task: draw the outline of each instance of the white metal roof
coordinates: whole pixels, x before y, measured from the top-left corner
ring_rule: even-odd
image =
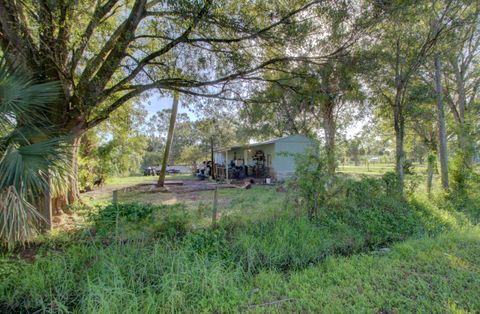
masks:
[[[264,145],[272,144],[279,141],[293,136],[297,136],[301,134],[293,134],[287,136],[276,138],[261,142],[245,144],[243,145],[240,144],[227,147],[219,148],[214,151],[217,152],[222,152],[229,151],[233,149],[248,147],[252,147]]]

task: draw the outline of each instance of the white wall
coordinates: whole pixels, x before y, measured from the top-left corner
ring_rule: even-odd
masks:
[[[295,174],[295,170],[296,166],[294,156],[284,156],[279,153],[285,152],[292,154],[300,154],[304,153],[309,147],[313,146],[313,142],[305,136],[301,135],[293,135],[279,140],[275,144],[275,151],[276,155],[274,159],[274,165],[276,177],[277,180],[282,180]]]

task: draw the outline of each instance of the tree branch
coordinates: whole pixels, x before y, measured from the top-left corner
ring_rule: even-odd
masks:
[[[88,25],[85,31],[82,35],[80,39],[80,44],[78,48],[74,50],[72,58],[71,65],[72,72],[77,66],[79,61],[85,50],[87,46],[88,42],[97,26],[98,26],[100,22],[110,11],[119,0],[109,0],[102,6],[97,6],[94,11],[93,16]]]

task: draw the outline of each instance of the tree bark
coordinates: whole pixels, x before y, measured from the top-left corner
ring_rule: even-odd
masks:
[[[432,190],[433,173],[435,158],[433,154],[430,154],[427,158],[427,193],[430,194]]]
[[[400,192],[403,193],[404,183],[404,165],[405,161],[404,142],[404,124],[403,107],[401,101],[402,86],[397,86],[395,102],[394,103],[394,126],[396,142],[396,170],[399,183]]]
[[[171,116],[170,119],[166,145],[162,162],[162,165],[158,181],[157,186],[162,187],[164,186],[165,180],[166,169],[173,138],[177,114],[178,111],[179,95],[178,93],[174,93]]]
[[[437,54],[434,61],[435,65],[435,81],[437,100],[437,112],[439,132],[439,147],[441,178],[442,186],[445,190],[449,188],[448,167],[447,142],[445,121],[443,101],[443,92],[441,82],[441,64],[440,59]]]
[[[323,110],[323,122],[324,122],[323,126],[325,134],[325,147],[327,158],[327,170],[330,175],[334,175],[336,168],[335,143],[336,125],[333,110],[334,112],[334,102],[329,102],[324,106]]]
[[[71,175],[69,179],[68,202],[70,204],[72,204],[81,199],[80,198],[78,183],[78,158],[81,140],[82,135],[74,137],[72,142],[71,163]]]
[[[404,90],[406,84],[403,77],[401,73],[401,60],[400,43],[400,39],[397,39],[396,44],[395,73],[395,98],[393,103],[394,119],[394,127],[396,142],[396,169],[398,181],[399,192],[403,195],[404,185],[404,164],[405,160],[404,143],[404,122],[402,98],[402,94]]]

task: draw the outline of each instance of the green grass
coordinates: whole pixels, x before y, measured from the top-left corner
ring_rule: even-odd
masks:
[[[133,243],[116,243],[106,246],[100,243],[87,245],[76,244],[61,252],[52,251],[31,265],[24,265],[15,273],[14,278],[9,277],[0,284],[0,307],[5,313],[29,310],[60,312],[70,310],[87,313],[165,313],[169,312],[196,313],[233,313],[237,312],[282,313],[288,312],[359,313],[376,313],[383,310],[399,313],[448,313],[477,312],[480,308],[480,270],[478,256],[480,248],[480,233],[478,229],[469,229],[435,237],[408,241],[394,246],[389,253],[377,253],[363,254],[346,257],[330,257],[320,264],[286,274],[280,271],[268,269],[255,273],[246,273],[240,265],[230,264],[220,258],[163,242],[137,241]]]
[[[74,233],[62,233],[44,238],[41,242],[34,262],[21,261],[5,254],[0,259],[0,312],[151,313],[351,313],[449,313],[478,312],[480,308],[480,229],[472,224],[471,214],[479,211],[474,203],[462,208],[456,200],[442,196],[410,198],[406,201],[387,195],[376,178],[345,182],[349,192],[327,200],[315,220],[307,220],[305,211],[293,196],[265,186],[255,186],[251,189],[224,189],[219,192],[219,208],[220,220],[217,228],[210,228],[213,191],[195,192],[175,205],[144,205],[137,203],[103,206],[91,214],[88,225]]]
[[[282,305],[265,310],[265,312],[276,312],[373,313],[383,312],[408,313],[448,313],[477,312],[480,308],[480,269],[478,253],[480,246],[480,234],[478,228],[468,231],[447,234],[433,238],[409,241],[395,246],[391,252],[382,256],[377,254],[359,255],[346,258],[330,258],[320,265],[292,274],[287,280],[275,273],[267,272],[259,274],[255,279],[256,285],[261,292],[259,297],[248,302],[259,304],[272,300],[277,296],[292,298],[293,302],[286,302]]]
[[[106,186],[117,186],[132,185],[149,182],[155,182],[158,180],[158,176],[133,175],[134,176],[120,177],[111,177],[106,180]],[[176,174],[172,175],[166,175],[166,180],[195,180],[194,176],[190,174]]]
[[[377,175],[382,175],[389,171],[394,171],[396,165],[392,163],[371,163],[368,165],[363,163],[357,166],[350,164],[340,164],[337,171],[341,173],[351,174],[372,175],[379,176]],[[413,170],[415,174],[424,175],[426,174],[426,163],[422,164],[414,163],[413,166]]]

